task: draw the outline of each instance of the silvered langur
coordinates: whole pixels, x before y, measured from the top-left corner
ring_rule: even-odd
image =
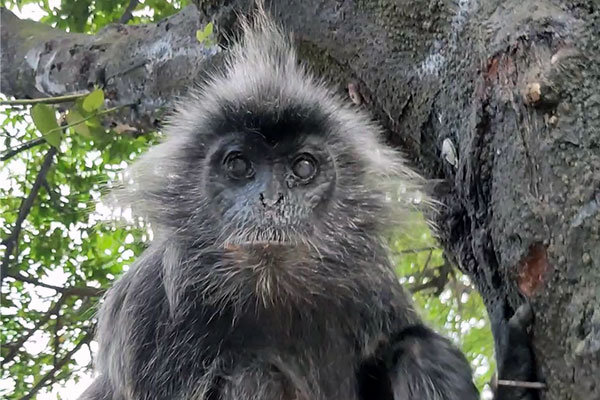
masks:
[[[107,294],[100,309],[97,339],[99,343],[98,377],[81,399],[146,400],[474,400],[479,398],[467,360],[449,341],[424,325],[395,275],[382,235],[403,222],[412,198],[420,193],[422,180],[408,168],[400,154],[383,144],[380,128],[362,111],[347,103],[299,63],[291,41],[263,12],[259,11],[243,24],[243,36],[231,49],[223,68],[177,104],[166,126],[167,138],[133,165],[120,199],[150,220],[155,237],[149,247]]]

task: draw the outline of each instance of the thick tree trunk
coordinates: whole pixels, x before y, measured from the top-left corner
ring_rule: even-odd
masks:
[[[436,193],[445,206],[437,220],[443,245],[461,268],[472,277],[485,300],[492,322],[499,352],[506,352],[504,337],[508,320],[520,305],[530,301],[535,315],[531,342],[541,377],[549,385],[542,397],[549,400],[600,398],[600,165],[600,6],[596,1],[504,0],[419,0],[397,1],[283,0],[272,2],[273,15],[293,32],[303,55],[317,70],[344,88],[351,84],[351,93],[388,128],[390,141],[403,148],[425,175],[440,181]],[[194,32],[212,18],[218,28],[229,31],[235,18],[232,10],[247,1],[229,1],[222,5],[206,0],[159,24],[142,27],[114,26],[94,36],[65,34],[17,19],[3,10],[2,23],[2,93],[19,97],[34,97],[83,90],[95,82],[105,87],[113,104],[136,104],[135,113],[111,118],[146,130],[157,118],[156,110],[165,105],[169,97],[185,90],[216,53],[194,41]]]
[[[1,54],[2,67],[0,83],[1,93],[19,98],[33,98],[85,92],[97,85],[104,89],[108,107],[130,105],[121,112],[108,114],[105,119],[107,125],[124,124],[145,131],[157,128],[163,110],[173,98],[187,90],[194,83],[194,78],[206,70],[217,52],[217,46],[205,46],[197,41],[195,34],[208,20],[193,7],[189,7],[179,13],[155,24],[140,26],[113,24],[102,29],[97,35],[71,34],[34,22],[20,20],[9,11],[2,9],[1,18],[2,49]]]

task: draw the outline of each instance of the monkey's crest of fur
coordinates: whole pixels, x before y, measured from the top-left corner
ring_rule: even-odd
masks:
[[[242,110],[259,115],[297,106],[316,108],[330,120],[331,131],[327,132],[331,142],[350,153],[365,174],[363,189],[385,194],[387,206],[378,218],[383,225],[398,227],[405,221],[406,213],[415,203],[430,204],[423,190],[423,179],[407,167],[403,157],[382,142],[383,134],[368,114],[341,98],[322,81],[317,79],[299,62],[291,40],[269,17],[258,1],[258,10],[251,19],[241,18],[242,37],[230,50],[223,69],[211,77],[174,106],[175,112],[168,117],[166,125],[167,140],[149,151],[126,172],[126,183],[123,190],[116,191],[120,206],[131,206],[135,213],[148,217],[159,229],[162,212],[173,207],[173,201],[181,201],[164,189],[179,185],[174,183],[185,168],[181,155],[182,149],[197,147],[198,158],[204,157],[214,136],[214,121],[226,118],[227,114]]]

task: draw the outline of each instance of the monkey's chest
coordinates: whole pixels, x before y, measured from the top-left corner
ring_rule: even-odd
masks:
[[[358,400],[357,370],[362,357],[354,326],[366,326],[354,320],[350,325],[346,314],[344,322],[329,313],[330,319],[309,318],[305,315],[290,319],[288,313],[288,318],[281,316],[275,321],[268,319],[257,320],[241,317],[237,320],[238,328],[230,331],[221,337],[222,349],[231,349],[219,354],[214,361],[215,368],[208,368],[214,372],[210,378],[216,384],[218,395],[215,399],[226,400]],[[205,398],[212,400],[212,396]]]
[[[178,353],[177,357],[184,357],[196,377],[200,376],[192,391],[198,391],[198,387],[210,387],[209,394],[192,400],[359,400],[358,372],[373,342],[389,335],[381,330],[388,326],[386,310],[377,306],[383,302],[359,295],[360,301],[337,299],[299,306],[260,308],[247,307],[241,312],[235,309],[201,310],[192,315],[211,317],[192,319],[186,325],[194,350],[190,353]]]
[[[259,359],[247,360],[234,368],[228,376],[223,377],[219,391],[219,400],[328,400],[339,399],[354,400],[358,399],[356,377],[355,362],[347,351],[346,354],[311,355],[307,354],[297,355],[275,355],[269,356],[261,355]]]

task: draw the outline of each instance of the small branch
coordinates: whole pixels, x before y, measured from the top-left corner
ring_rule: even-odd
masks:
[[[54,325],[52,346],[53,348],[53,366],[56,366],[59,360],[60,338],[59,332],[61,324],[61,316],[60,312],[57,312],[55,321]]]
[[[62,131],[66,129],[80,124],[92,118],[113,112],[122,108],[127,107],[132,105],[130,104],[124,104],[126,105],[121,105],[97,112],[79,120],[72,123],[60,126],[56,128],[52,129],[44,134],[47,135],[53,133],[57,131]]]
[[[88,350],[90,360],[88,364],[85,368],[87,369],[91,369],[95,365],[94,360],[95,355],[89,343],[87,343],[86,346]]]
[[[441,283],[439,278],[435,278],[423,284],[416,285],[409,287],[409,289],[411,293],[415,293],[429,289],[436,289],[436,294],[439,290],[441,286],[443,288],[444,285]]]
[[[5,161],[22,152],[36,146],[46,142],[43,138],[39,138],[26,142],[15,148],[10,150],[5,151],[0,157],[0,161]]]
[[[497,380],[497,385],[516,387],[534,389],[538,389],[543,390],[547,389],[547,385],[543,383],[539,382],[516,381],[514,380],[499,380],[501,379]]]
[[[57,154],[57,149],[51,147],[46,154],[40,169],[29,194],[21,203],[16,221],[11,235],[2,242],[6,247],[4,257],[0,266],[0,283],[8,273],[8,264],[19,238],[22,224],[29,213],[41,186],[44,181],[46,176],[49,171],[53,161],[54,156]]]
[[[33,328],[29,330],[20,338],[13,344],[5,345],[11,349],[8,354],[1,361],[0,365],[3,365],[13,360],[16,355],[23,344],[37,331],[47,322],[50,320],[51,316],[56,314],[59,312],[60,308],[67,296],[63,295],[58,299],[54,305],[50,307],[47,311],[38,321]]]
[[[40,379],[31,389],[28,394],[22,397],[21,400],[28,400],[33,398],[37,393],[41,389],[49,384],[53,382],[55,374],[72,359],[73,355],[82,347],[91,341],[93,336],[89,331],[77,344],[77,345],[55,364],[53,368]]]
[[[133,16],[132,12],[133,12],[139,3],[139,0],[130,0],[130,1],[127,7],[122,15],[119,19],[118,22],[121,24],[126,24]]]
[[[452,270],[452,267],[448,264],[444,264],[434,269],[424,271],[423,278],[429,278],[429,281],[421,284],[411,286],[409,289],[412,293],[414,293],[428,289],[436,289],[435,294],[438,295],[443,291],[446,285],[449,281],[449,277]]]
[[[13,106],[20,105],[22,106],[40,104],[40,103],[47,104],[57,104],[75,101],[89,94],[89,92],[80,94],[59,96],[53,97],[40,98],[30,99],[21,99],[0,101],[0,106],[3,105]]]
[[[8,273],[8,264],[11,256],[17,245],[22,223],[26,218],[30,211],[39,190],[43,183],[52,163],[53,158],[57,151],[53,146],[47,154],[29,195],[21,204],[18,217],[12,232],[10,236],[1,242],[6,246],[4,257],[0,266],[0,283]],[[73,123],[58,127],[47,132],[47,134],[74,126],[84,122],[94,117],[106,114],[114,111],[131,105],[127,104],[110,108],[93,114],[87,117]]]
[[[432,246],[431,247],[427,247],[411,249],[406,249],[397,251],[394,253],[401,254],[407,254],[423,252],[429,251],[430,252],[440,248]]]
[[[430,274],[429,269],[429,264],[431,260],[433,252],[433,248],[429,250],[427,258],[423,268],[421,270],[416,276],[416,281],[420,282],[423,280],[423,276],[427,274]]]
[[[60,203],[60,201],[58,197],[57,198],[57,193],[51,188],[46,178],[43,183],[43,186],[51,200],[55,209],[60,210],[64,209],[63,208]]]
[[[66,287],[62,287],[51,285],[23,275],[19,273],[15,274],[9,274],[6,276],[16,280],[51,289],[66,296],[72,295],[76,296],[85,297],[98,297],[104,295],[105,289],[86,286],[81,287],[79,286]]]

